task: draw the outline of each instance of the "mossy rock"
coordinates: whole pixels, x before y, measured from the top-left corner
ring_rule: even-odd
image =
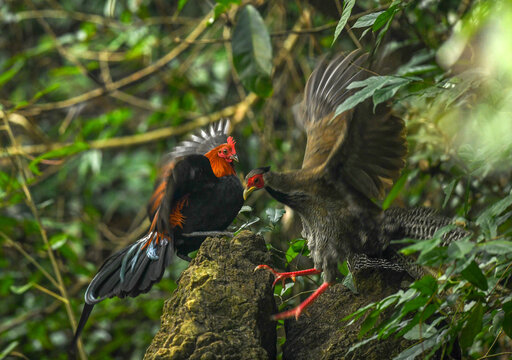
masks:
[[[188,359],[192,360],[229,359],[274,359],[276,352],[276,336],[275,323],[270,320],[270,315],[276,311],[272,287],[272,275],[267,272],[254,272],[255,265],[269,264],[271,260],[262,237],[245,231],[232,238],[209,238],[205,240],[195,258],[181,276],[178,287],[171,297],[164,305],[161,327],[145,355],[145,359]]]

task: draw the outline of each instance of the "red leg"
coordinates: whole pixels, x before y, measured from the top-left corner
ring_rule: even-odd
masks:
[[[272,320],[277,320],[282,319],[289,318],[294,316],[297,321],[298,319],[304,309],[308,306],[332,284],[325,282],[312,294],[306,300],[296,307],[290,310],[279,313],[272,316]]]
[[[273,287],[280,280],[282,280],[283,286],[284,288],[285,279],[287,278],[291,278],[293,282],[294,280],[295,282],[295,277],[316,274],[320,274],[322,271],[314,268],[305,270],[290,272],[286,272],[280,273],[276,271],[267,265],[258,265],[255,269],[255,271],[261,269],[266,269],[273,273],[275,277],[275,279],[273,283]]]

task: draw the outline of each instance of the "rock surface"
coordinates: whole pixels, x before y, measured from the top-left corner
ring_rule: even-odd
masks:
[[[224,238],[209,238],[205,240],[195,258],[181,276],[178,287],[171,297],[164,305],[161,328],[154,338],[143,359],[188,359],[192,360],[229,359],[274,359],[276,355],[276,336],[275,323],[270,320],[270,315],[276,312],[272,286],[273,276],[266,271],[252,272],[257,264],[270,264],[270,254],[266,249],[263,238],[244,231],[232,239]]]
[[[342,319],[362,307],[372,302],[378,301],[398,290],[403,280],[411,280],[406,274],[389,271],[376,271],[363,271],[355,275],[355,283],[359,293],[355,294],[341,284],[337,284],[331,287],[314,302],[308,309],[309,316],[305,313],[297,322],[293,319],[285,321],[286,337],[286,342],[283,348],[283,360],[330,360],[351,359],[378,360],[391,359],[413,343],[403,339],[389,338],[381,341],[377,340],[368,343],[347,354],[348,350],[355,344],[359,342],[358,334],[364,317],[349,326]]]

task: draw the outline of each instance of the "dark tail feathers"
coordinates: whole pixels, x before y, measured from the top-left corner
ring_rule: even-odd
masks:
[[[88,287],[85,294],[85,304],[72,344],[73,352],[76,346],[76,343],[90,315],[95,304],[107,298],[117,297],[122,298],[127,296],[134,297],[142,293],[148,292],[154,284],[160,281],[172,257],[174,249],[172,240],[162,239],[156,245],[154,238],[147,247],[144,246],[149,239],[156,234],[151,232],[150,234],[131,245],[111,255],[102,265]]]

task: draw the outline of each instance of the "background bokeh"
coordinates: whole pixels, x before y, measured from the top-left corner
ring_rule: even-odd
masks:
[[[162,158],[186,135],[221,118],[230,118],[240,160],[236,168],[241,178],[252,168],[270,164],[274,170],[300,168],[306,137],[294,120],[292,110],[319,56],[360,48],[374,52],[379,64],[400,81],[385,81],[376,74],[373,91],[365,93],[376,102],[388,102],[392,112],[405,119],[408,128],[409,156],[406,168],[382,206],[430,206],[474,229],[478,242],[510,239],[512,140],[512,4],[508,1],[433,0],[355,1],[130,0],[125,2],[113,0],[9,0],[0,2],[0,214],[0,358],[63,359],[82,305],[85,288],[99,265],[108,255],[140,237],[148,226],[145,211]],[[177,259],[159,284],[149,293],[135,299],[109,300],[97,305],[83,335],[85,353],[92,359],[140,359],[158,328],[162,306],[187,263]],[[462,255],[481,257],[482,271],[489,280],[489,289],[484,291],[469,280],[458,288],[463,311],[457,310],[452,333],[459,334],[473,321],[468,317],[477,302],[484,309],[465,353],[472,359],[503,352],[502,359],[509,358],[512,323],[512,308],[507,288],[512,254],[505,243],[499,252],[480,254],[475,248]],[[265,237],[280,269],[306,268],[309,264],[304,240],[299,237],[301,227],[293,213],[262,192],[256,192],[233,227],[247,226]],[[302,299],[321,279],[310,277],[276,290],[276,300],[281,307]],[[490,290],[498,283],[505,288],[503,293]],[[286,341],[282,328],[277,342]],[[450,258],[455,268],[460,259]],[[438,294],[441,304],[447,295]]]

